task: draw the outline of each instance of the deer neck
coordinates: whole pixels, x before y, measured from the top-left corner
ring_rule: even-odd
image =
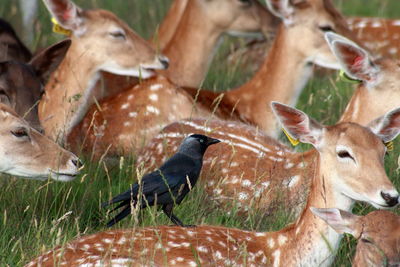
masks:
[[[210,20],[204,19],[206,16],[203,12],[199,2],[197,1],[189,1],[175,33],[171,40],[166,46],[162,53],[170,59],[170,67],[164,71],[171,81],[180,86],[191,87],[195,88],[199,87],[206,74],[221,37],[222,30],[213,25]]]
[[[93,103],[92,96],[92,90],[100,77],[99,70],[90,57],[90,51],[83,51],[79,47],[71,46],[64,59],[58,68],[51,76],[45,88],[45,93],[39,104],[39,117],[46,134],[54,140],[63,143],[65,138],[75,125],[77,125],[86,113],[88,108]]]
[[[350,212],[353,202],[349,198],[339,193],[335,189],[335,184],[329,175],[328,168],[324,169],[323,160],[319,155],[316,159],[316,169],[314,177],[312,179],[312,184],[305,209],[297,221],[291,225],[279,231],[271,233],[261,237],[262,241],[265,245],[265,253],[270,256],[271,262],[275,266],[330,266],[333,260],[333,253],[331,252],[336,250],[340,242],[341,236],[320,219],[314,216],[309,207],[330,208],[336,207]],[[292,255],[289,257],[284,255]]]
[[[252,79],[241,87],[226,93],[226,96],[229,102],[235,105],[240,114],[247,120],[257,125],[269,135],[273,137],[277,137],[278,133],[276,129],[278,123],[270,108],[270,101],[276,101],[292,105],[296,103],[301,92],[312,73],[312,66],[306,63],[307,58],[301,53],[296,48],[297,41],[291,39],[288,30],[281,26],[279,30],[276,38],[269,53],[261,67]]]

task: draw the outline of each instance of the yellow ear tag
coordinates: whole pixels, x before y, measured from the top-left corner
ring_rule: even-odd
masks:
[[[388,142],[383,144],[387,147],[387,151],[389,152],[394,150],[394,145],[393,141]]]
[[[354,84],[358,84],[362,82],[361,80],[357,80],[350,77],[346,74],[344,70],[340,70],[339,73],[340,80],[343,80],[341,81],[346,82]]]
[[[282,128],[283,131],[290,142],[293,146],[297,146],[300,142],[299,140],[293,138],[288,134],[284,128]]]
[[[51,19],[52,24],[53,22],[53,26],[52,28],[53,32],[64,35],[69,36],[71,36],[72,32],[71,30],[68,30],[62,27],[54,17],[52,18]]]

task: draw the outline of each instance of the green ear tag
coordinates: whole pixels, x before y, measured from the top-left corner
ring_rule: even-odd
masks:
[[[358,84],[362,82],[361,80],[357,80],[350,77],[343,71],[345,70],[340,70],[339,72],[340,80],[341,80],[345,82],[356,84]]]
[[[387,151],[389,152],[394,150],[394,145],[393,141],[388,142],[383,144],[387,147]]]
[[[293,138],[288,134],[284,128],[282,128],[283,131],[290,142],[293,146],[297,146],[300,142],[299,140]]]
[[[69,36],[71,36],[72,33],[73,32],[62,27],[54,17],[52,18],[51,19],[52,24],[53,22],[53,26],[52,28],[53,32],[64,35]]]

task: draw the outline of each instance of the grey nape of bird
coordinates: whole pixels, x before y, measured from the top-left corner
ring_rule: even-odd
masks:
[[[221,142],[219,140],[199,134],[194,134],[185,138],[179,148],[177,153],[165,162],[160,168],[153,172],[144,175],[140,184],[136,183],[131,185],[129,190],[121,194],[102,204],[103,207],[118,203],[120,204],[111,211],[122,209],[115,217],[108,222],[107,226],[110,227],[130,214],[132,206],[142,209],[148,206],[160,205],[165,213],[173,223],[179,226],[186,226],[172,213],[174,205],[180,204],[184,198],[195,185],[198,179],[202,166],[203,156],[208,146]],[[137,196],[141,193],[141,197]]]

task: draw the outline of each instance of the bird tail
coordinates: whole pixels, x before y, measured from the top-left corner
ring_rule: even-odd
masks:
[[[125,208],[106,224],[108,225],[106,226],[110,227],[124,218],[130,214],[131,210],[131,206],[136,204],[137,200],[137,196],[133,195],[133,192],[129,190],[113,198],[109,201],[103,202],[102,205],[103,208],[118,203],[118,205],[109,212],[113,212],[123,207]]]

